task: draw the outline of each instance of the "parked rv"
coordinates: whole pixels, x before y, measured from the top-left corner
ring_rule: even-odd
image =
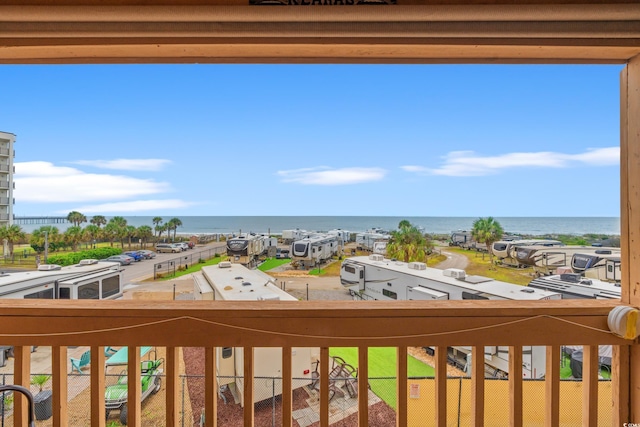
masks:
[[[290,254],[293,262],[296,262],[299,267],[304,268],[312,268],[330,259],[334,256],[340,254],[342,250],[342,245],[341,240],[337,235],[323,234],[315,234],[292,243]]]
[[[265,245],[264,236],[251,233],[249,234],[242,234],[227,240],[227,254],[231,262],[241,264],[249,267],[253,267],[257,265],[261,256],[265,254],[266,250]]]
[[[612,283],[590,278],[586,278],[578,273],[564,273],[557,275],[543,276],[536,278],[529,283],[528,287],[539,289],[547,291],[560,293],[563,299],[621,299],[621,291],[620,284]]]
[[[363,256],[346,259],[342,264],[340,276],[342,285],[348,288],[354,299],[392,301],[397,300],[422,300],[426,301],[439,300],[541,300],[562,299],[559,293],[526,287],[479,276],[468,276],[464,270],[456,269],[441,270],[427,267],[424,263],[418,262],[407,263],[387,259],[380,255],[373,254],[368,257]],[[545,347],[526,347],[524,350],[523,373],[524,378],[540,378],[544,376],[545,368]],[[485,348],[485,360],[489,374],[498,377],[508,375],[508,348],[493,346]],[[449,348],[450,357],[462,366],[469,363],[470,347],[458,346]]]
[[[556,274],[558,267],[572,266],[572,259],[575,254],[590,255],[615,255],[620,256],[620,248],[604,248],[598,247],[576,246],[550,247],[528,246],[523,246],[517,248],[515,257],[520,264],[533,267],[537,275],[545,275]],[[577,260],[576,266],[579,264]]]
[[[390,234],[384,233],[380,230],[376,229],[374,230],[370,230],[366,232],[356,234],[355,242],[358,250],[373,252],[375,243],[383,242],[387,243],[390,239]],[[386,245],[385,248],[386,251]]]
[[[240,301],[297,301],[297,299],[274,285],[275,279],[259,270],[250,270],[243,266],[225,261],[215,266],[203,267],[201,274],[194,274],[194,299],[199,300]],[[278,378],[282,376],[282,348],[254,348],[254,403],[280,395],[282,391],[282,381],[259,381],[258,378]],[[244,407],[244,360],[242,347],[217,347],[216,352],[216,365],[219,385],[227,385],[234,388],[233,392],[239,396],[240,404]],[[312,383],[312,364],[319,356],[319,348],[299,348],[292,348],[292,371],[294,388],[306,386]]]
[[[46,264],[40,265],[37,271],[6,273],[0,275],[0,298],[21,299],[113,299],[121,297],[123,292],[122,285],[122,270],[119,263],[109,262],[99,262],[93,259],[79,261],[77,265],[63,267],[56,265]]]
[[[561,241],[549,239],[528,239],[506,240],[505,239],[492,243],[492,251],[498,262],[506,266],[517,267],[524,267],[529,265],[520,261],[516,252],[521,248],[527,246],[535,247],[540,249],[561,247],[565,246]]]

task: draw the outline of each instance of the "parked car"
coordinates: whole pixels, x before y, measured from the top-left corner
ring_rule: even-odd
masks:
[[[184,242],[179,242],[174,244],[180,247],[182,251],[186,251],[186,250],[190,249],[188,244]]]
[[[156,252],[161,253],[177,253],[182,251],[183,250],[179,247],[172,244],[166,243],[160,243],[155,245]]]
[[[141,260],[145,259],[144,255],[142,254],[138,251],[125,251],[124,254],[133,258],[137,262],[141,261]]]
[[[131,257],[127,255],[115,255],[99,261],[108,262],[117,262],[121,264],[119,265],[129,265],[134,262],[134,258]]]
[[[187,243],[190,249],[193,249],[195,247],[195,243],[191,241],[187,242]]]
[[[141,253],[145,258],[146,259],[151,259],[156,257],[156,253],[154,251],[148,250],[141,250],[137,252]]]

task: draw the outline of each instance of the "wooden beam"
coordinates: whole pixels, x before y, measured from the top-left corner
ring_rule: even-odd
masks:
[[[319,369],[320,375],[320,427],[329,427],[329,359],[330,359],[328,347],[320,347],[320,365]]]
[[[583,389],[582,422],[583,427],[598,427],[598,381],[599,369],[598,346],[583,346],[583,368],[582,385]]]
[[[438,346],[435,350],[435,410],[436,418],[435,422],[438,427],[447,427],[447,347]]]
[[[623,178],[626,182],[625,193],[622,198],[626,201],[625,208],[622,214],[627,216],[626,221],[628,238],[625,242],[628,246],[628,255],[623,259],[629,264],[628,274],[622,277],[629,282],[622,284],[624,298],[623,302],[640,308],[640,56],[636,56],[627,64],[626,87],[622,91],[626,96],[625,120],[626,124],[626,131],[624,135],[624,154],[626,158],[621,159],[626,163],[626,174]],[[637,420],[640,416],[640,351],[637,344],[630,348],[630,403],[630,420]]]
[[[560,367],[560,347],[556,345],[546,346],[546,348],[545,397],[545,427],[555,427],[559,425],[559,415]]]
[[[205,347],[205,404],[205,427],[217,427],[217,406],[218,394],[216,357],[217,347]],[[244,405],[247,405],[246,400]]]
[[[180,412],[178,408],[180,384],[179,383],[179,377],[180,373],[179,368],[179,357],[180,348],[176,347],[166,347],[166,357],[165,364],[166,372],[165,407],[166,427],[180,427]],[[207,374],[205,372],[205,378],[207,378]]]
[[[630,350],[628,346],[613,346],[612,351],[612,405],[613,409],[612,414],[612,424],[616,426],[621,426],[630,419],[630,372],[629,368],[630,358]]]
[[[407,347],[397,347],[397,400],[396,423],[396,427],[404,427],[408,425],[408,365],[408,352]]]
[[[369,409],[368,370],[368,347],[359,347],[358,350],[358,426],[365,427],[369,425],[368,419]]]
[[[30,380],[31,373],[30,369],[31,355],[31,346],[14,346],[14,384],[22,386],[30,390]],[[16,393],[14,399],[14,425],[19,426],[28,425],[28,412],[29,408],[25,397],[18,393]]]
[[[127,402],[127,422],[129,426],[141,426],[141,365],[140,346],[128,346],[128,360],[127,373],[128,377],[127,382],[128,395]]]
[[[244,407],[243,416],[244,420],[243,427],[254,427],[254,348],[245,346],[243,350],[244,366],[244,384],[243,391]]]
[[[90,364],[91,374],[90,378],[91,386],[91,427],[104,427],[105,425],[105,366],[105,359],[104,346],[93,346],[90,350]],[[138,377],[140,376],[138,368]]]
[[[472,349],[472,405],[472,425],[478,427],[484,426],[484,393],[485,377],[484,346],[474,346]]]
[[[511,346],[509,349],[509,383],[510,407],[509,420],[511,427],[523,427],[523,375],[522,371],[523,355],[521,346]]]
[[[283,354],[282,361],[282,416],[281,425],[284,427],[292,427],[293,395],[292,397],[293,388],[292,383],[293,379],[292,366],[292,356],[293,348],[289,346],[282,349]]]
[[[68,362],[67,347],[56,346],[51,348],[52,363],[53,405],[53,427],[67,427],[69,423],[67,407],[68,397],[68,377],[67,368]]]

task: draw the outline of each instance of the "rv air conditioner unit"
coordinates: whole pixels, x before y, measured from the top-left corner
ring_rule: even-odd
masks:
[[[61,268],[61,266],[60,265],[52,264],[43,264],[38,266],[38,271],[49,271],[60,270]]]
[[[465,271],[461,269],[450,268],[443,270],[444,277],[445,276],[450,277],[458,279],[464,279],[466,275]]]
[[[231,262],[227,261],[223,261],[218,264],[219,268],[231,268],[232,265]]]
[[[98,263],[98,260],[96,259],[82,259],[84,260],[80,260],[79,265],[93,265]]]
[[[370,260],[375,261],[382,261],[384,260],[384,256],[380,254],[371,254],[369,257]]]
[[[410,269],[419,270],[426,270],[426,264],[421,262],[412,262],[408,264],[408,268]]]
[[[268,293],[258,297],[258,300],[267,301],[280,300],[280,298],[278,295],[270,293]]]

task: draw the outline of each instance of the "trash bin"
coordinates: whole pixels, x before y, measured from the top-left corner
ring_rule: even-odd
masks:
[[[52,417],[52,390],[43,390],[37,394],[34,398],[35,414],[36,420],[44,420],[48,419]]]

